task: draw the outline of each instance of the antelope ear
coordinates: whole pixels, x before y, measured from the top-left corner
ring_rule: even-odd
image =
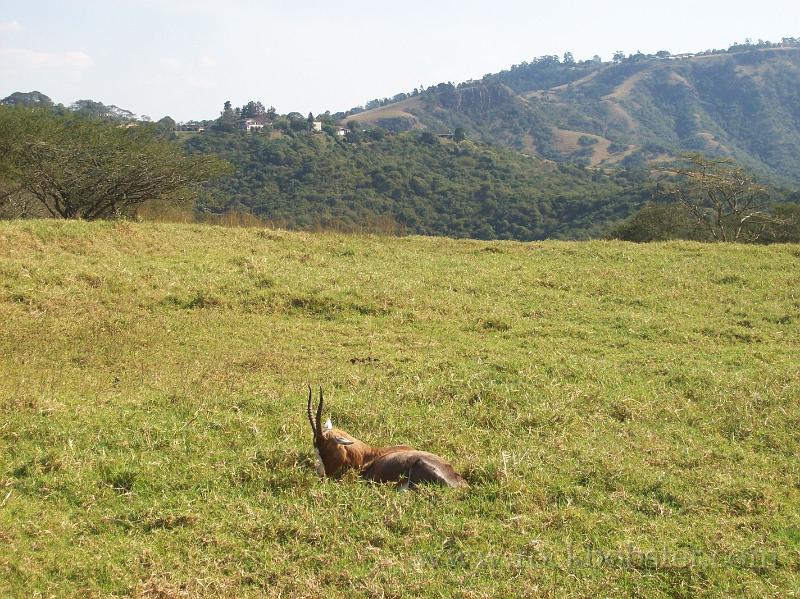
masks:
[[[333,426],[330,418],[328,418],[324,425],[323,430],[328,431],[332,430],[333,428]]]
[[[354,443],[353,440],[348,439],[340,436],[334,436],[333,438],[335,442],[339,445],[351,445]]]

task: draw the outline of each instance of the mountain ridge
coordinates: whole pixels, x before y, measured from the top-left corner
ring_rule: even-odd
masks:
[[[414,129],[450,131],[459,126],[478,139],[558,161],[581,162],[590,166],[613,166],[622,162],[652,164],[688,151],[730,156],[777,182],[800,184],[800,165],[796,155],[800,142],[800,45],[774,47],[745,46],[733,52],[684,55],[637,55],[614,62],[563,63],[556,57],[547,57],[458,85],[440,84],[406,98],[366,110],[338,115],[343,123],[354,121],[364,127],[378,126],[395,131]]]

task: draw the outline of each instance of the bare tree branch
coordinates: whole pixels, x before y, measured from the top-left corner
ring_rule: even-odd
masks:
[[[770,214],[768,209],[770,192],[767,187],[759,183],[744,169],[738,166],[729,159],[711,159],[696,153],[684,157],[688,164],[672,172],[682,180],[671,192],[697,223],[707,229],[712,238],[718,241],[751,241],[758,238],[768,223],[782,224],[782,220]]]

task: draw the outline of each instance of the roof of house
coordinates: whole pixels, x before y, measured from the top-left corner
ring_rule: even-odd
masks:
[[[270,121],[269,117],[265,114],[261,114],[252,117],[248,117],[244,119],[245,124],[249,122],[251,123],[263,125]]]

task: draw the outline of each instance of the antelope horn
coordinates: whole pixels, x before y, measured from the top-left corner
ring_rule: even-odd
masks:
[[[318,434],[318,430],[315,425],[312,413],[312,388],[309,384],[308,388],[309,392],[308,400],[307,411],[308,418],[312,428],[313,434],[314,432],[315,438]]]
[[[320,385],[320,398],[316,416],[316,430],[318,435],[321,435],[322,433],[321,419],[323,411],[323,391]]]

